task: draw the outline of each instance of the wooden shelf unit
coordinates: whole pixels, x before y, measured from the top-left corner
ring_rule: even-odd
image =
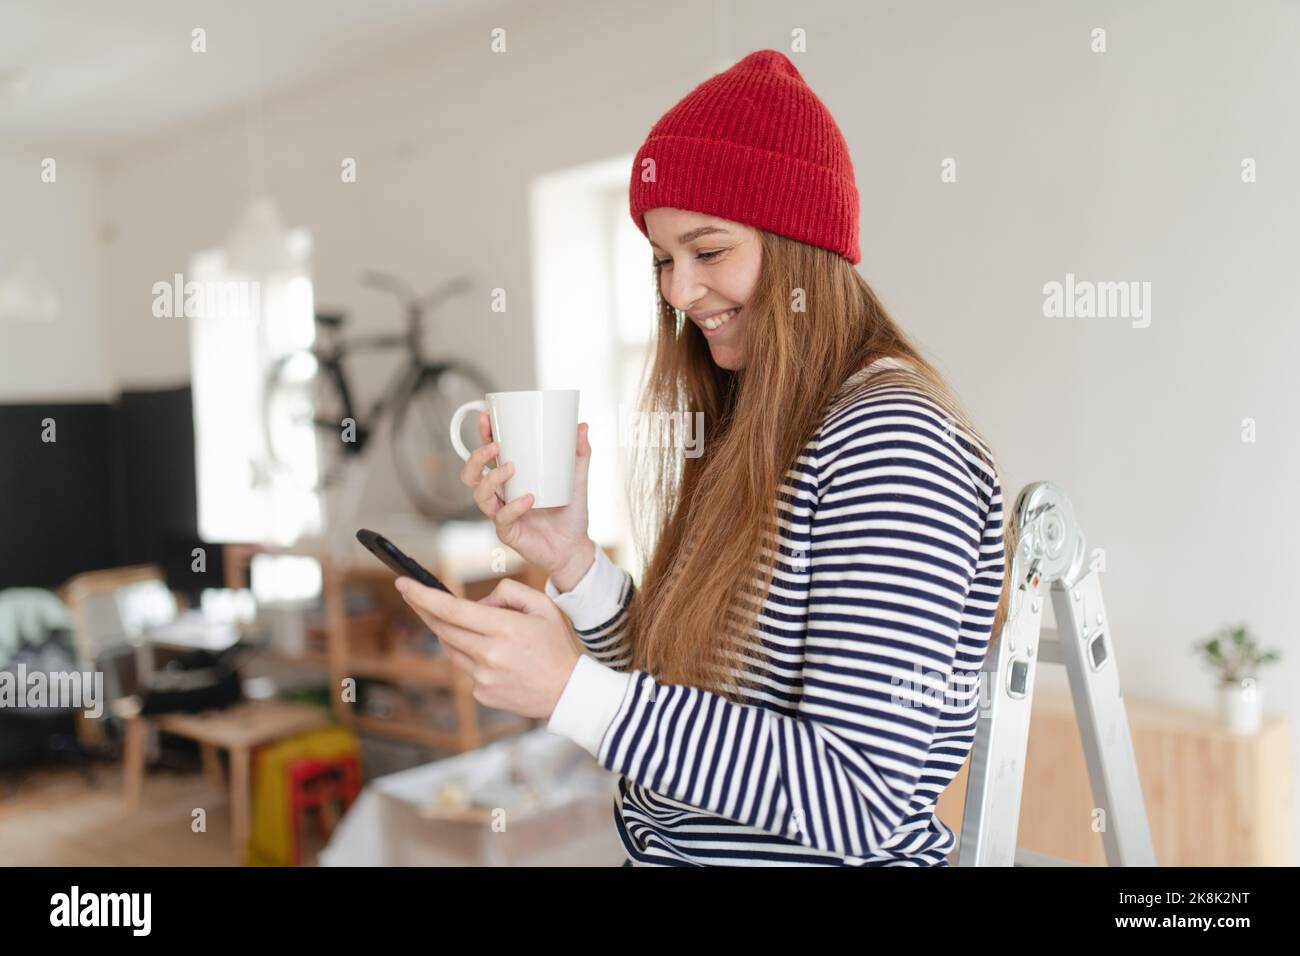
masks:
[[[538,722],[522,718],[511,718],[489,728],[480,723],[478,702],[473,699],[473,681],[446,658],[400,649],[356,653],[345,609],[345,588],[360,583],[374,594],[391,627],[392,617],[411,614],[392,584],[393,574],[383,569],[340,568],[328,556],[321,559],[331,699],[337,718],[360,731],[458,753],[476,749],[502,736],[529,730]],[[456,730],[450,731],[411,719],[380,717],[359,712],[340,692],[345,678],[372,678],[402,686],[444,690],[449,694],[456,718]],[[467,582],[434,571],[456,594],[465,595]],[[503,576],[520,577],[519,572]]]
[[[226,573],[228,587],[246,586],[248,562],[256,551],[313,556],[321,563],[325,642],[324,652],[309,651],[285,663],[303,663],[328,670],[331,706],[336,719],[358,731],[434,748],[460,752],[476,749],[499,738],[540,726],[544,721],[514,717],[486,723],[480,720],[480,705],[472,698],[473,681],[447,658],[391,647],[391,629],[398,615],[415,619],[393,586],[394,575],[377,564],[340,566],[327,552],[308,548],[259,548],[227,544]],[[454,731],[416,720],[381,717],[359,712],[354,704],[344,700],[341,692],[345,678],[368,678],[408,688],[445,690],[450,696],[456,719]],[[499,572],[481,562],[444,558],[431,564],[431,569],[457,595],[476,600],[491,592],[500,580],[509,576],[541,591],[548,576],[540,567],[524,562],[511,552],[513,556]],[[376,610],[347,616],[345,590],[360,584],[375,597]],[[606,554],[617,561],[617,549],[605,547]],[[571,636],[578,651],[583,649],[575,634]],[[358,651],[358,642],[371,645]]]

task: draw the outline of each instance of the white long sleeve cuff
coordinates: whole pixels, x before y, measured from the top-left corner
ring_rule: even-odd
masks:
[[[632,679],[632,674],[614,670],[584,654],[578,660],[548,722],[548,731],[568,738],[599,759],[599,750],[604,737],[622,705]]]
[[[614,565],[602,547],[597,546],[595,559],[591,567],[580,581],[569,592],[560,592],[548,576],[544,586],[545,592],[569,618],[575,628],[579,630],[590,630],[612,619],[620,611],[620,601],[627,572]]]

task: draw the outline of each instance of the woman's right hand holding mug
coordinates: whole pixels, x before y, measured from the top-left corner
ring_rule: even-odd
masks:
[[[587,423],[578,423],[573,496],[566,506],[532,510],[533,496],[525,493],[507,504],[498,492],[512,475],[511,462],[505,462],[484,474],[483,469],[500,451],[493,439],[489,414],[479,412],[479,431],[484,443],[472,452],[461,473],[461,481],[471,488],[476,503],[482,513],[493,521],[499,541],[547,571],[553,584],[562,592],[571,591],[593,565],[596,545],[588,536],[587,482],[591,455]]]

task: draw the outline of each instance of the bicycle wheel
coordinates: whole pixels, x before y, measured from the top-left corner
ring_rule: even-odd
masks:
[[[298,351],[283,356],[274,363],[268,375],[263,397],[263,419],[268,461],[275,473],[300,489],[316,491],[336,480],[340,475],[345,454],[339,431],[345,413],[343,399],[332,376],[325,373],[311,351]],[[323,423],[335,423],[333,436],[325,436]]]
[[[405,401],[396,408],[391,432],[394,463],[399,481],[411,502],[422,515],[433,520],[467,520],[482,517],[470,490],[458,478],[464,463],[450,443],[449,428],[452,414],[466,402],[483,398],[493,387],[482,373],[464,363],[443,363],[423,370]],[[467,443],[472,449],[482,442],[475,425],[473,441]],[[466,429],[477,418],[466,416]]]

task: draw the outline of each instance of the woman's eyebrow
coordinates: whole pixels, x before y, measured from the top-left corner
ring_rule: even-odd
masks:
[[[681,235],[678,239],[678,244],[685,244],[704,235],[715,233],[720,233],[727,234],[727,230],[721,227],[710,225],[705,225],[689,231]],[[662,250],[663,249],[651,240],[651,244],[654,248]]]

